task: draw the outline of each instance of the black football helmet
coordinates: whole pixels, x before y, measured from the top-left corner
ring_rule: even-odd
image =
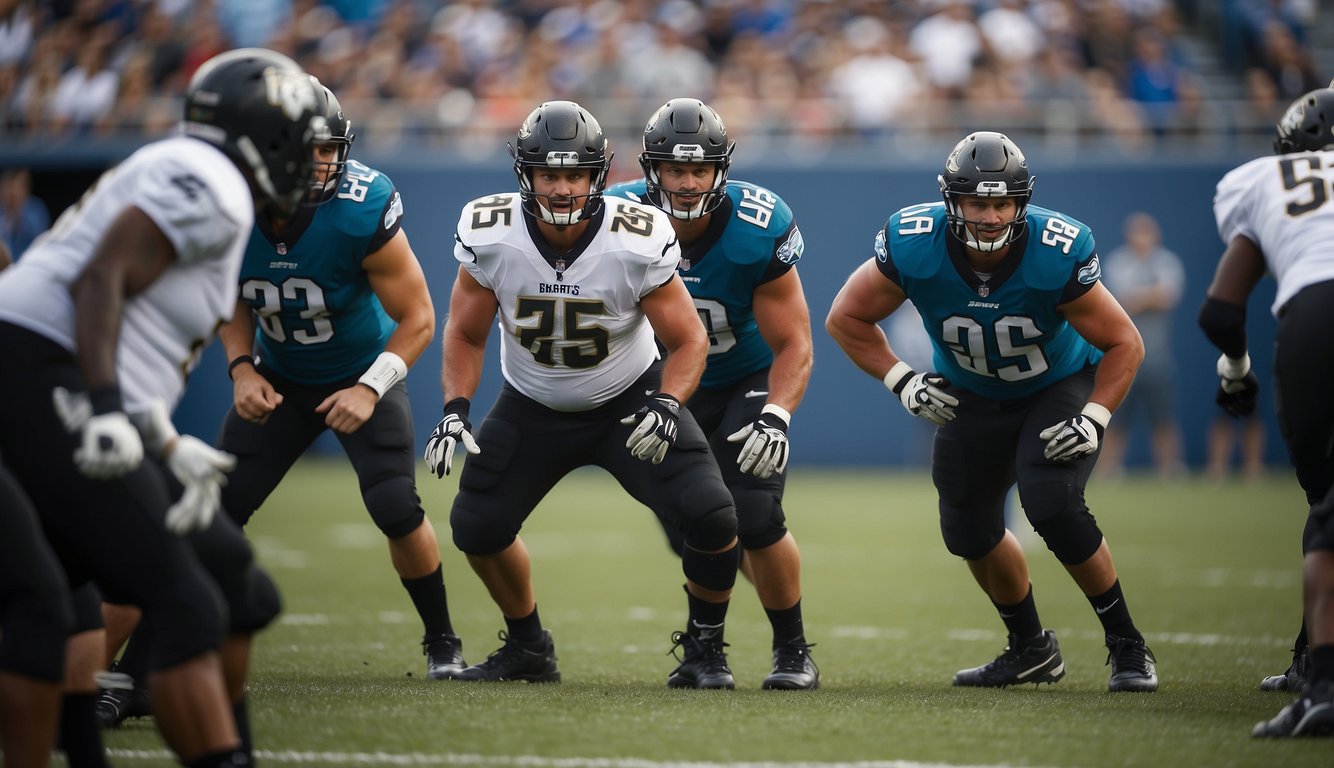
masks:
[[[1292,103],[1277,124],[1273,150],[1278,154],[1320,150],[1334,147],[1334,88],[1321,88],[1303,95]]]
[[[525,212],[548,223],[560,226],[575,224],[594,215],[600,207],[612,156],[607,150],[607,141],[597,120],[583,107],[571,101],[552,101],[543,103],[531,112],[520,127],[515,141],[510,147]],[[562,168],[579,167],[588,169],[591,175],[589,192],[580,207],[576,198],[571,212],[554,213],[551,207],[549,196],[534,194],[531,171],[538,168]]]
[[[650,117],[644,130],[643,143],[644,149],[639,158],[646,182],[646,194],[651,203],[678,219],[690,220],[699,218],[715,210],[725,197],[725,188],[734,142],[729,139],[725,125],[716,111],[698,99],[676,98],[667,102]],[[657,166],[661,161],[688,162],[713,162],[717,168],[713,187],[684,209],[673,204],[674,194],[662,188]]]
[[[320,112],[315,84],[292,59],[268,49],[248,48],[223,52],[201,65],[187,86],[182,132],[218,147],[233,160],[250,182],[258,209],[287,219],[308,196],[313,172],[313,144],[329,139],[327,122]]]
[[[938,176],[938,183],[944,198],[951,234],[972,248],[985,252],[999,250],[1019,236],[1023,229],[1035,179],[1030,173],[1023,153],[1013,141],[1001,133],[983,131],[970,134],[960,141],[948,155],[943,173]],[[1016,217],[1003,236],[993,241],[981,242],[968,228],[959,201],[961,196],[1014,197],[1017,203]]]
[[[328,140],[316,143],[334,145],[336,149],[335,159],[331,162],[314,160],[315,173],[312,183],[312,204],[317,206],[326,203],[334,198],[341,184],[352,144],[355,138],[350,119],[345,115],[337,98],[330,89],[311,76],[312,81],[317,89],[318,112],[325,117],[330,134]],[[321,183],[321,176],[326,180]]]

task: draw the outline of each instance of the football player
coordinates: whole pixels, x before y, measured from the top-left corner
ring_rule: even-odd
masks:
[[[651,204],[666,212],[683,249],[678,269],[709,334],[709,354],[699,387],[686,403],[706,434],[736,506],[744,572],[750,577],[772,626],[773,668],[762,684],[763,689],[815,689],[820,675],[806,643],[801,605],[800,556],[795,538],[787,527],[782,503],[789,454],[788,427],[809,382],[813,351],[809,313],[796,268],[805,246],[789,205],[769,189],[727,177],[734,145],[718,112],[697,99],[676,98],[659,107],[646,123],[640,160],[645,179],[612,187],[608,194]],[[682,532],[664,524],[672,549],[681,554],[684,544]]]
[[[667,215],[654,207],[602,196],[611,157],[601,127],[588,111],[571,101],[540,104],[524,121],[511,148],[520,191],[477,198],[464,207],[457,227],[455,257],[460,262],[443,337],[444,417],[430,437],[425,458],[439,477],[449,472],[457,444],[476,456],[463,467],[451,515],[454,540],[491,593],[505,620],[504,645],[483,662],[462,670],[462,680],[553,682],[560,680],[551,634],[542,627],[531,582],[528,552],[518,533],[528,515],[559,480],[577,467],[593,464],[607,469],[633,497],[684,532],[683,564],[689,611],[688,629],[673,635],[681,662],[667,680],[671,687],[734,688],[724,652],[723,626],[740,556],[733,503],[700,427],[681,404],[692,395],[704,367],[708,340],[676,267],[681,252]],[[482,372],[487,337],[498,313],[504,331],[500,353],[505,386],[474,438],[468,412]],[[660,365],[655,333],[669,353]]]
[[[312,202],[290,217],[260,216],[251,232],[239,278],[240,294],[233,318],[220,332],[234,385],[234,402],[221,427],[219,447],[237,457],[237,465],[221,498],[227,513],[244,526],[312,442],[324,431],[332,429],[356,471],[367,512],[387,539],[391,562],[423,624],[428,679],[448,679],[462,669],[461,644],[451,625],[436,535],[417,494],[410,405],[404,377],[434,336],[435,318],[430,292],[405,230],[402,198],[387,175],[348,157],[355,134],[334,93],[317,83],[320,105],[330,124],[331,141],[317,145]]]
[[[965,561],[1007,628],[1008,645],[993,662],[955,674],[954,685],[998,687],[1026,683],[1055,683],[1066,671],[1054,632],[1044,630],[1036,608],[1026,558],[1017,538],[1005,529],[1003,509],[1008,489],[1016,483],[1026,516],[1090,601],[1104,630],[1111,668],[1109,691],[1156,691],[1156,660],[1132,620],[1107,544],[1085,503],[1084,492],[1106,425],[1128,391],[1144,353],[1136,327],[1101,282],[1098,257],[1089,227],[1061,213],[1030,205],[1034,179],[1019,147],[1002,133],[978,132],[966,136],[950,151],[938,182],[944,201],[910,206],[894,213],[876,236],[873,256],[852,274],[835,299],[825,326],[856,365],[882,381],[911,414],[937,424],[931,471],[939,496],[940,525],[947,549]],[[911,299],[934,347],[934,372],[916,372],[894,354],[877,323]]]
[[[1220,381],[1216,399],[1226,412],[1240,417],[1254,412],[1259,385],[1247,352],[1245,309],[1249,295],[1267,271],[1275,276],[1278,288],[1271,310],[1278,320],[1274,361],[1275,398],[1278,422],[1310,510],[1302,537],[1304,625],[1282,688],[1294,691],[1298,697],[1271,719],[1254,725],[1254,737],[1334,736],[1334,462],[1328,449],[1334,438],[1334,403],[1326,388],[1334,370],[1334,340],[1327,331],[1334,302],[1334,256],[1327,244],[1334,229],[1334,202],[1329,201],[1330,169],[1334,164],[1334,90],[1321,88],[1296,99],[1276,125],[1275,156],[1254,159],[1229,172],[1218,184],[1213,205],[1219,233],[1226,246],[1198,318],[1209,340],[1222,351],[1215,368]]]
[[[219,55],[200,66],[187,89],[182,135],[150,144],[110,171],[29,250],[22,262],[0,274],[0,340],[8,359],[0,375],[0,448],[6,465],[31,499],[73,585],[93,579],[108,598],[139,606],[158,633],[150,659],[149,684],[158,703],[157,722],[166,742],[187,766],[250,765],[244,725],[234,713],[223,668],[238,661],[222,643],[224,632],[253,632],[277,615],[276,591],[263,605],[235,601],[224,610],[223,597],[272,584],[256,568],[240,530],[214,512],[231,458],[195,438],[176,434],[168,418],[200,353],[235,306],[236,276],[247,235],[257,210],[294,210],[308,192],[313,143],[326,129],[311,81],[290,58],[262,49],[239,49]],[[231,561],[236,584],[214,583],[181,535],[203,530]],[[173,504],[169,483],[184,486]]]

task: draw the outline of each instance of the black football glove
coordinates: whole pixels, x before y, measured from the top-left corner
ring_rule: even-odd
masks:
[[[674,444],[677,434],[680,403],[675,397],[664,393],[658,393],[647,398],[644,404],[637,412],[622,419],[621,424],[635,426],[626,442],[626,446],[635,457],[642,460],[649,459],[655,464],[661,463],[668,449]]]
[[[471,432],[471,426],[468,416],[471,402],[466,398],[460,397],[448,402],[444,408],[444,416],[434,429],[428,441],[424,456],[430,470],[440,478],[450,473],[454,451],[457,444],[462,443],[469,454],[477,455],[480,449]]]

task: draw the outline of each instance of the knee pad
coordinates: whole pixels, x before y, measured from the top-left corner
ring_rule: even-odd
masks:
[[[3,634],[0,638],[0,671],[58,684],[64,677],[65,645],[75,621],[67,592],[52,596],[24,593],[13,595],[0,614],[0,623],[3,627]]]
[[[253,634],[268,626],[280,614],[282,607],[281,598],[275,583],[267,573],[257,566],[253,565],[246,571],[244,578],[245,588],[243,598],[235,602],[229,601],[229,632],[235,634]]]
[[[201,654],[219,650],[226,627],[226,608],[221,591],[201,570],[181,577],[161,592],[150,596],[141,604],[144,620],[152,623],[153,641],[149,666],[153,672],[174,667]]]
[[[74,635],[104,628],[104,621],[101,608],[101,595],[96,586],[91,582],[87,582],[71,592],[71,603],[73,611],[73,623],[70,634]]]
[[[785,516],[779,494],[767,489],[732,489],[738,523],[737,534],[743,547],[747,549],[762,549],[771,545],[782,539],[786,535]]]
[[[1084,502],[1082,491],[1072,484],[1062,482],[1048,481],[1020,487],[1021,502],[1035,531],[1042,537],[1047,548],[1065,565],[1075,565],[1083,562],[1093,555],[1101,544],[1103,536]]]
[[[725,505],[711,508],[711,511],[696,517],[683,519],[681,527],[686,547],[702,551],[714,551],[728,546],[737,535],[737,518],[735,509],[729,498]]]
[[[483,507],[470,506],[467,496],[461,492],[456,498],[451,511],[450,522],[454,544],[462,552],[469,555],[489,555],[498,553],[512,544],[517,536],[517,530],[506,529],[496,525],[493,516]]]
[[[993,550],[1000,542],[1004,535],[1003,514],[985,516],[986,520],[996,519],[996,525],[981,525],[977,516],[964,515],[962,511],[942,505],[940,511],[940,526],[943,539],[947,549],[951,554],[966,560],[978,560]]]
[[[421,525],[424,515],[415,486],[415,482],[411,477],[395,475],[373,483],[362,490],[363,500],[373,521],[387,538],[396,539],[408,535]]]
[[[741,547],[737,545],[724,551],[711,553],[703,552],[687,546],[682,553],[682,568],[687,579],[707,589],[715,591],[726,591],[732,589],[735,583],[741,557]]]

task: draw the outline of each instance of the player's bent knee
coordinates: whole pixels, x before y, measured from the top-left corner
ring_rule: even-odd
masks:
[[[3,628],[3,636],[0,640],[0,671],[20,675],[54,683],[60,682],[64,674],[64,659],[65,643],[75,623],[73,612],[64,595],[54,595],[49,598],[38,594],[21,594],[13,597],[0,615],[0,624]]]
[[[1077,565],[1086,561],[1096,553],[1103,541],[1103,535],[1090,514],[1084,511],[1071,511],[1038,521],[1033,521],[1034,529],[1042,538],[1047,547],[1062,564],[1069,565]]]
[[[468,555],[493,555],[505,549],[515,540],[517,532],[496,523],[497,517],[493,514],[488,514],[485,509],[477,510],[470,508],[463,496],[458,496],[455,501],[450,518],[453,541],[457,549]]]
[[[149,668],[155,671],[169,669],[205,653],[219,650],[226,627],[227,612],[220,589],[201,573],[197,578],[183,578],[162,594],[153,596],[142,605],[145,621],[151,622],[155,633]]]
[[[737,536],[738,523],[735,508],[729,499],[721,506],[705,507],[711,510],[704,514],[683,519],[681,527],[683,532],[686,547],[702,551],[716,551],[727,547]]]
[[[968,523],[964,516],[957,514],[943,516],[941,522],[942,537],[948,551],[952,554],[965,560],[978,560],[990,553],[1000,542],[1004,535],[1004,526],[992,530]]]
[[[243,599],[235,602],[229,601],[229,632],[235,634],[252,634],[263,629],[272,623],[280,613],[282,608],[281,596],[275,582],[265,571],[257,566],[251,566],[247,571],[244,579],[246,586]]]
[[[420,526],[425,516],[418,497],[413,479],[409,477],[395,476],[375,483],[363,490],[363,501],[373,521],[387,538],[396,539],[410,534]]]
[[[683,572],[688,580],[707,589],[720,592],[732,589],[735,583],[742,550],[740,546],[733,546],[722,552],[706,552],[687,546],[682,554],[682,564]]]
[[[778,494],[771,491],[760,489],[733,490],[738,522],[737,534],[743,547],[750,550],[763,549],[779,541],[786,535],[785,516]]]

